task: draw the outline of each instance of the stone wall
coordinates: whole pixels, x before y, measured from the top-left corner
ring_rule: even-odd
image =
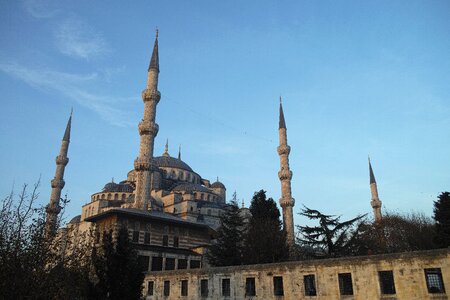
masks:
[[[445,291],[439,292],[431,286],[441,283],[450,292],[450,249],[445,249],[438,250],[404,253],[306,261],[290,262],[271,264],[170,271],[156,272],[147,273],[144,284],[144,294],[147,300],[167,299],[286,299],[355,299],[391,299],[419,300],[426,299],[448,299]],[[317,294],[308,297],[304,282],[309,279],[309,294]],[[253,282],[255,295],[251,297],[252,291],[251,286]],[[342,295],[344,291],[352,295]],[[314,285],[311,289],[311,279]],[[427,286],[427,277],[430,286]]]

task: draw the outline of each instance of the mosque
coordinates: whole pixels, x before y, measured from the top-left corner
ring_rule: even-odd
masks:
[[[57,221],[60,210],[61,191],[65,184],[63,177],[65,168],[69,161],[68,156],[72,118],[72,113],[67,124],[60,151],[56,159],[56,173],[51,183],[52,191],[49,204],[47,205],[46,232],[47,236],[54,236],[59,232],[72,239],[94,228],[100,232],[111,230],[116,233],[119,228],[124,226],[128,228],[130,240],[138,246],[143,271],[153,271],[200,268],[207,265],[204,254],[220,224],[220,216],[227,209],[226,188],[218,179],[212,183],[193,170],[188,164],[181,159],[181,148],[176,158],[170,155],[167,141],[164,153],[160,156],[153,156],[154,141],[159,129],[156,119],[156,108],[161,98],[161,94],[158,90],[159,64],[158,35],[157,31],[149,67],[146,86],[142,93],[144,108],[143,118],[137,127],[140,137],[139,153],[134,162],[134,167],[123,181],[106,183],[102,190],[91,195],[90,202],[82,206],[81,214],[73,218],[65,228],[57,228]],[[282,209],[283,227],[286,233],[286,242],[291,254],[294,253],[295,240],[293,214],[294,199],[291,193],[292,172],[289,167],[289,159],[290,147],[287,142],[287,128],[280,97],[279,118],[279,144],[277,151],[280,158],[280,170],[277,174],[281,184],[281,196],[279,202]],[[370,165],[370,183],[372,194],[372,204],[376,221],[381,220],[381,203],[379,199],[374,175]],[[241,208],[243,216],[249,217],[249,209]]]

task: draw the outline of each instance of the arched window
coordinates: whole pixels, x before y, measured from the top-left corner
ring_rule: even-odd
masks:
[[[111,195],[112,194],[108,193],[107,198],[107,200],[111,200]]]
[[[118,194],[116,193],[114,196],[114,200],[118,200],[119,198]]]
[[[122,200],[125,200],[126,198],[126,194],[124,192],[122,195]]]
[[[102,194],[101,199],[105,199],[105,194]]]

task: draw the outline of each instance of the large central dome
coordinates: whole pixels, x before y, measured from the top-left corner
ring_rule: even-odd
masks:
[[[160,156],[158,157],[154,157],[153,160],[153,164],[158,167],[167,168],[176,168],[185,170],[190,172],[194,172],[191,168],[191,167],[181,160],[179,159],[168,156]]]

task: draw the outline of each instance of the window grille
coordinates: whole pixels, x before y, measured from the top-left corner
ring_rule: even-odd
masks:
[[[246,289],[245,296],[256,296],[256,292],[255,279],[254,277],[248,277],[250,278],[246,278]]]
[[[228,278],[224,278],[226,279],[222,279],[222,296],[230,296],[230,279]]]
[[[305,295],[308,296],[316,296],[317,292],[316,293],[315,279],[315,275],[305,275],[304,277],[304,281]]]
[[[395,286],[394,282],[393,271],[380,271],[379,273],[379,277],[381,293],[384,294],[396,294]]]
[[[283,280],[282,276],[274,276],[273,279],[274,291],[274,295],[277,296],[282,296],[284,295],[283,284]]]
[[[425,269],[425,275],[428,291],[430,293],[445,293],[445,289],[442,276],[441,269],[439,268],[432,268],[428,269]]]

